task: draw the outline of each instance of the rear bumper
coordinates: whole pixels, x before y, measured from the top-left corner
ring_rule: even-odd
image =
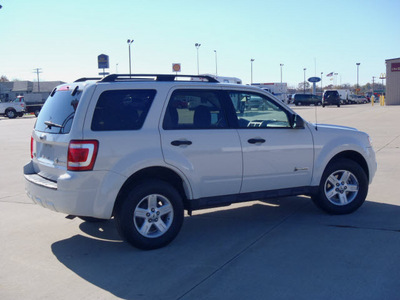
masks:
[[[25,189],[28,196],[33,202],[43,207],[54,211],[77,216],[87,216],[108,219],[111,217],[117,192],[111,189],[109,185],[104,186],[104,180],[107,173],[102,171],[80,172],[69,172],[58,178],[57,182],[51,181],[36,174],[33,167],[32,162],[24,166]]]

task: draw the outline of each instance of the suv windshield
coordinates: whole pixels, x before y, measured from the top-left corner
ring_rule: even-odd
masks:
[[[56,92],[53,96],[49,96],[39,114],[35,127],[37,131],[52,133],[57,133],[62,134],[69,133],[72,123],[75,112],[81,95],[81,91],[77,91],[73,97],[70,90],[62,90]]]

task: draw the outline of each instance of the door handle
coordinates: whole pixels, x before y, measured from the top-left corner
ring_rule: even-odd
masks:
[[[249,143],[251,144],[264,143],[266,142],[266,140],[261,138],[251,138],[253,139],[249,139],[248,142]]]
[[[171,142],[171,145],[176,146],[187,145],[191,145],[192,143],[191,141],[185,140],[175,140]]]

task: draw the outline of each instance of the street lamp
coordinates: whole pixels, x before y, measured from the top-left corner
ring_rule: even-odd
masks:
[[[198,72],[197,72],[199,76],[199,48],[201,45],[200,43],[195,43],[195,46],[197,50],[197,70]]]
[[[304,77],[303,88],[303,92],[305,95],[305,85],[306,81],[305,83],[306,73],[306,68],[303,69],[304,73]]]
[[[252,58],[250,61],[251,61],[251,85],[253,82],[253,63],[255,59]]]
[[[281,85],[282,83],[282,68],[284,65],[285,64],[280,64],[280,71],[281,75],[280,73],[281,77]]]
[[[129,51],[129,75],[131,75],[131,45],[134,41],[133,39],[129,39],[127,40]]]
[[[323,78],[323,72],[321,72],[321,93],[323,93],[323,86],[322,82]]]
[[[217,67],[217,52],[218,51],[214,50],[215,56],[215,60],[216,72],[216,76],[218,76]]]
[[[359,67],[360,63],[356,63],[357,67],[357,93],[356,93],[358,96],[359,86]]]

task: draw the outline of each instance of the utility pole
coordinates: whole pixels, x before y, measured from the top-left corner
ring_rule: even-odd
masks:
[[[374,75],[372,78],[372,93],[374,93],[374,81],[376,77]]]
[[[35,68],[33,73],[36,73],[37,74],[38,88],[38,92],[40,92],[40,86],[39,77],[39,73],[42,73],[42,69],[40,68]]]

